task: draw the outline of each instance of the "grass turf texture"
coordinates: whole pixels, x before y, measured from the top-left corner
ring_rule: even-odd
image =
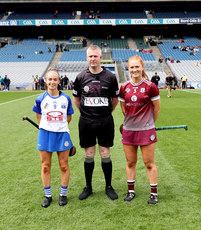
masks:
[[[78,132],[79,111],[74,107],[75,113],[70,124],[71,137],[77,149],[77,154],[69,159],[70,173],[70,179],[68,191],[68,205],[64,207],[57,205],[60,191],[60,174],[57,156],[53,153],[52,166],[52,191],[53,201],[50,207],[44,209],[40,205],[43,200],[44,193],[40,176],[40,158],[36,146],[38,130],[26,121],[21,121],[24,115],[36,120],[32,108],[37,95],[30,96],[41,92],[0,92],[0,115],[1,119],[0,132],[0,216],[0,229],[101,229],[182,229],[200,229],[200,218],[201,214],[200,203],[201,197],[200,174],[201,156],[200,152],[201,146],[200,138],[201,132],[200,112],[201,108],[201,91],[172,91],[172,98],[167,98],[167,91],[160,91],[161,99],[161,111],[156,126],[183,125],[188,124],[188,132],[183,129],[158,131],[157,134],[158,140],[155,153],[155,159],[158,169],[158,181],[159,203],[154,206],[149,206],[147,202],[150,192],[149,184],[140,151],[138,155],[136,186],[136,197],[131,203],[125,203],[123,200],[127,192],[126,176],[125,169],[126,162],[121,141],[119,127],[123,120],[119,104],[113,114],[115,122],[115,137],[114,146],[111,150],[113,165],[113,185],[120,198],[114,201],[109,200],[104,191],[105,187],[104,177],[101,167],[101,161],[98,152],[95,157],[95,168],[93,178],[93,195],[83,201],[78,200],[79,195],[85,185],[83,164],[84,158],[84,151],[79,147]],[[20,97],[24,99],[6,103]],[[65,92],[72,97],[72,91]]]

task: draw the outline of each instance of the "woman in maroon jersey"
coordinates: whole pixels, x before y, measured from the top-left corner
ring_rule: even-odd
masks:
[[[157,187],[157,169],[154,161],[154,157],[155,145],[157,141],[155,127],[155,123],[158,117],[160,110],[160,98],[159,91],[156,85],[147,79],[144,70],[144,62],[140,56],[137,55],[130,58],[128,62],[128,68],[131,76],[131,80],[123,84],[120,89],[119,99],[120,101],[122,111],[125,116],[123,127],[122,137],[122,141],[124,148],[125,155],[127,160],[126,171],[128,188],[128,192],[124,200],[127,201],[131,201],[135,196],[134,186],[135,182],[136,173],[137,153],[138,146],[140,146],[144,163],[146,167],[149,181],[151,188],[151,195],[148,201],[148,204],[155,204],[158,202]]]

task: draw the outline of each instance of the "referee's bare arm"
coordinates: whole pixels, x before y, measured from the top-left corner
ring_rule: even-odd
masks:
[[[79,110],[80,103],[80,99],[82,98],[79,97],[73,97],[73,100],[75,105],[78,109]]]
[[[155,123],[159,115],[160,111],[160,99],[153,101],[152,102],[154,114],[154,121]]]
[[[112,110],[113,112],[116,107],[118,103],[118,97],[113,97],[112,100]]]

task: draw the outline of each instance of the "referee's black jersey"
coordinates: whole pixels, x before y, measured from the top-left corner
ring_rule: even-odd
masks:
[[[80,110],[81,116],[95,119],[107,117],[111,114],[112,110],[112,102],[111,98],[118,97],[119,93],[118,85],[117,80],[114,74],[104,68],[103,67],[103,71],[98,74],[92,74],[88,68],[77,75],[74,84],[73,97],[81,97],[80,104]]]

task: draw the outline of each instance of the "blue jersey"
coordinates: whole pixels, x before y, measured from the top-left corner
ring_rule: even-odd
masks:
[[[70,97],[62,92],[61,91],[59,97],[54,97],[50,96],[48,92],[46,91],[36,99],[33,109],[33,111],[37,113],[42,115],[39,127],[45,130],[53,132],[69,132],[68,124],[67,119],[67,115],[70,115],[74,113],[71,100]]]

